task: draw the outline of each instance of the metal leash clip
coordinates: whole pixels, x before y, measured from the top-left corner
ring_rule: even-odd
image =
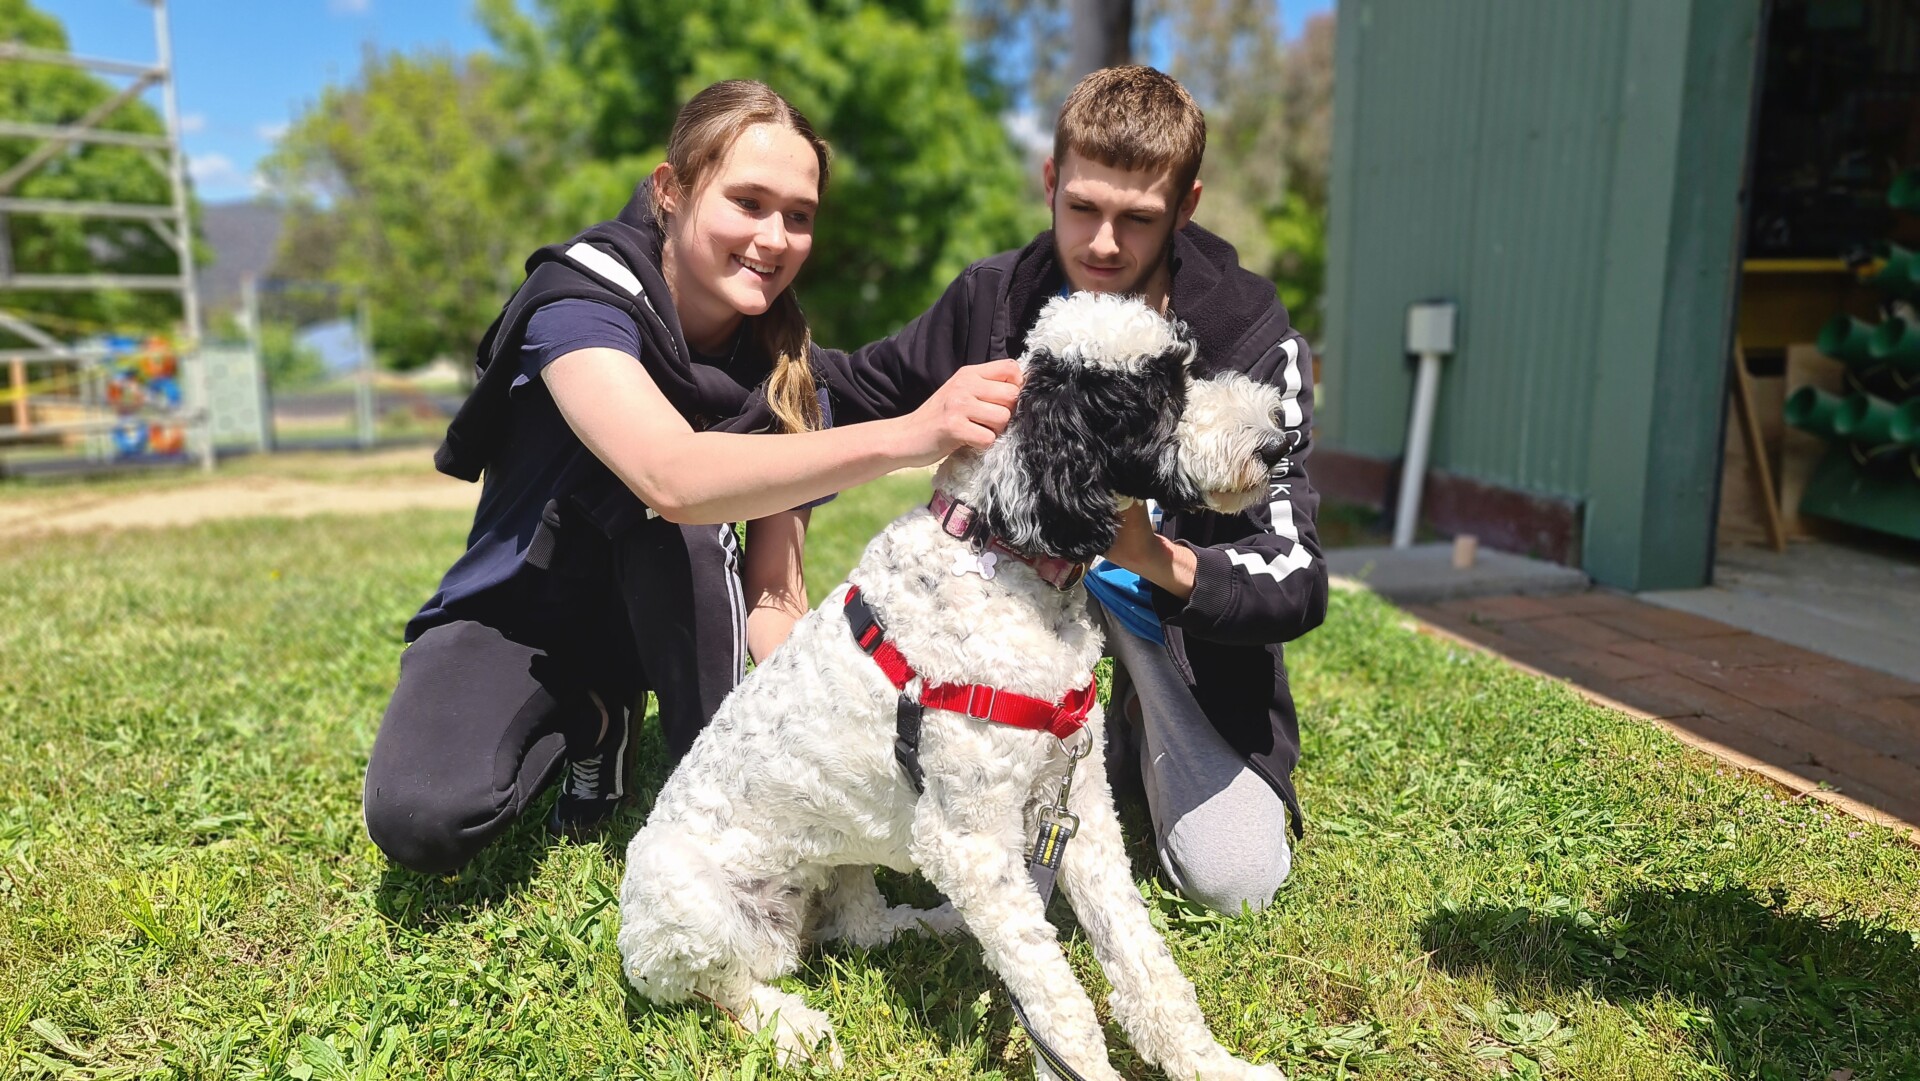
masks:
[[[1060,867],[1066,845],[1080,825],[1080,820],[1068,807],[1075,767],[1079,761],[1090,754],[1094,742],[1087,728],[1083,727],[1062,741],[1069,761],[1054,804],[1039,813],[1043,821],[1029,859],[1029,872],[1040,898],[1043,913],[1053,893],[1055,877]],[[1019,1000],[1010,993],[1009,1001],[1017,1021],[1027,1033],[1034,1047],[1035,1077],[1047,1081],[1086,1081],[1033,1028]]]
[[[1069,759],[1055,803],[1047,813],[1052,820],[1065,824],[1070,832],[1077,832],[1080,822],[1078,816],[1069,810],[1069,800],[1076,766],[1080,760],[1088,756],[1091,750],[1092,740],[1089,730],[1083,726],[1061,742]]]

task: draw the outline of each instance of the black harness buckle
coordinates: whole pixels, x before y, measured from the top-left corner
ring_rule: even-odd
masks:
[[[925,794],[924,772],[919,760],[920,731],[924,710],[922,704],[903,693],[899,696],[896,717],[896,739],[894,745],[894,757],[905,773],[917,794]]]
[[[850,589],[844,605],[850,627],[857,646],[871,657],[885,641],[884,628],[863,597],[854,589]]]

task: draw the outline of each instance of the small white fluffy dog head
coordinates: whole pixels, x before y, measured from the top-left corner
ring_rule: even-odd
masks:
[[[1220,513],[1237,513],[1266,497],[1268,476],[1292,446],[1277,420],[1283,403],[1280,390],[1236,372],[1194,381],[1176,432],[1173,455],[1174,475],[1169,483],[1184,487],[1187,506],[1202,506]]]
[[[1268,473],[1288,447],[1276,420],[1282,402],[1277,390],[1236,374],[1196,381],[1189,372],[1198,348],[1186,324],[1168,320],[1137,297],[1078,292],[1048,302],[1028,336],[1021,361],[1025,381],[1009,428],[983,456],[978,502],[997,536],[1020,550],[1084,561],[1111,548],[1117,532],[1114,516],[1121,499],[1153,499],[1172,511],[1205,507],[1225,514],[1243,509],[1264,495]]]

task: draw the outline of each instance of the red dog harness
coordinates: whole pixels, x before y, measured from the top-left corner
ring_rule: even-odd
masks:
[[[978,684],[926,684],[916,701],[904,692],[916,674],[895,645],[886,639],[884,627],[855,586],[848,586],[844,608],[857,645],[872,657],[901,695],[898,708],[895,754],[917,791],[924,791],[923,773],[918,763],[919,731],[922,711],[927,708],[950,710],[979,719],[1047,732],[1064,741],[1082,728],[1097,697],[1097,677],[1056,704],[1033,697]]]

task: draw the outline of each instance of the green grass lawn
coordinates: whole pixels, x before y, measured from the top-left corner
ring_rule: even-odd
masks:
[[[749,1078],[773,1073],[767,1049],[702,1007],[652,1009],[623,986],[614,940],[622,849],[644,813],[636,806],[588,843],[550,841],[537,825],[545,806],[456,879],[429,879],[389,868],[363,835],[358,806],[363,763],[397,667],[400,628],[459,548],[467,522],[457,513],[218,523],[185,530],[47,540],[0,552],[0,1078]],[[1647,1078],[1920,1078],[1920,853],[1893,836],[1734,773],[1648,727],[1407,629],[1396,610],[1366,595],[1338,594],[1326,626],[1289,653],[1307,744],[1300,780],[1310,828],[1280,901],[1261,917],[1228,921],[1191,911],[1160,890],[1138,844],[1134,869],[1222,1040],[1299,1078]],[[853,1078],[1028,1077],[1031,1059],[994,980],[965,939],[819,954],[792,983],[838,1019]],[[816,513],[814,591],[828,587],[882,520],[925,491],[925,478],[907,476],[851,493]],[[1097,999],[1105,990],[1085,943],[1069,931],[1069,949]],[[1116,1035],[1114,1060],[1133,1076],[1149,1076]],[[646,792],[661,779],[655,742]]]

